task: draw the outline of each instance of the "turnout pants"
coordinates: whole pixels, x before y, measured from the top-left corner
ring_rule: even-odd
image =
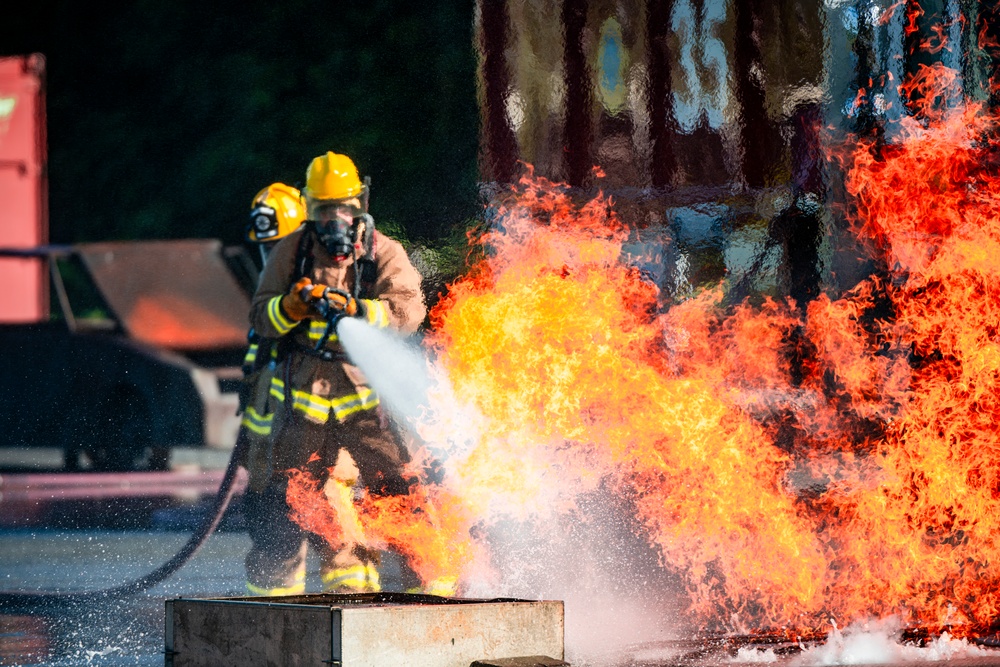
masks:
[[[353,543],[330,545],[320,536],[303,529],[291,519],[287,499],[288,473],[275,468],[265,484],[255,484],[251,471],[251,483],[244,497],[244,512],[252,545],[245,559],[249,592],[260,595],[291,595],[305,592],[306,555],[311,544],[320,558],[320,574],[325,592],[367,592],[380,590],[377,567],[377,555]],[[316,424],[293,415],[276,434],[272,444],[276,461],[285,458],[278,453],[284,443],[296,450],[308,453],[297,467],[309,470],[325,487],[326,493],[352,494],[354,485],[359,482],[369,493],[377,495],[402,495],[408,493],[411,482],[403,476],[403,467],[409,460],[409,454],[376,410],[367,410],[353,416],[343,423]]]

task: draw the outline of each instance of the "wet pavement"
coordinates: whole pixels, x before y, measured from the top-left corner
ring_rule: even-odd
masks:
[[[180,597],[244,596],[243,560],[250,543],[242,525],[241,498],[236,496],[218,532],[211,536],[196,555],[174,575],[140,595],[112,600],[105,598],[69,604],[34,601],[15,605],[2,595],[16,590],[30,593],[100,591],[142,578],[169,560],[184,545],[205,514],[209,498],[119,498],[58,500],[37,504],[33,513],[0,497],[0,665],[164,665],[164,601]],[[684,639],[669,628],[679,612],[670,599],[657,600],[649,586],[641,595],[617,598],[609,587],[604,598],[585,581],[573,580],[565,590],[537,590],[533,596],[522,591],[512,597],[566,600],[567,660],[581,667],[639,667],[770,662],[788,664],[787,656],[772,645],[737,657],[731,645]],[[894,642],[878,636],[877,641],[895,657],[881,662],[896,664],[945,664],[949,667],[1000,665],[1000,653],[993,642],[971,647],[952,642],[912,656]],[[382,583],[386,591],[403,591],[400,561],[391,554],[383,553]],[[307,582],[310,591],[319,591],[318,562],[310,557]],[[809,663],[805,654],[795,659],[802,665],[837,664],[817,653]],[[559,576],[546,577],[552,586],[559,586]],[[785,647],[798,652],[802,645]]]
[[[242,523],[241,496],[235,496],[217,532],[212,534],[190,561],[163,582],[138,595],[117,599],[100,598],[82,602],[38,600],[12,601],[4,595],[13,592],[35,593],[101,591],[140,579],[166,563],[182,548],[206,515],[212,496],[201,491],[171,496],[70,498],[57,494],[44,501],[19,499],[0,494],[0,665],[74,666],[79,665],[164,665],[164,601],[179,597],[221,597],[246,595],[243,560],[250,544]],[[382,582],[386,590],[403,590],[398,560],[391,554],[384,554]],[[307,576],[309,591],[319,591],[318,561],[310,553]]]
[[[230,452],[179,449],[171,453],[171,472],[111,474],[58,472],[61,452],[0,448],[0,665],[164,665],[164,601],[169,598],[238,595],[245,594],[242,561],[250,542],[242,527],[241,496],[236,494],[217,532],[209,538],[187,564],[160,584],[138,595],[119,599],[98,598],[83,602],[11,601],[3,595],[14,592],[34,593],[100,591],[142,578],[168,561],[184,545],[205,516],[221,480]],[[241,491],[245,476],[241,472],[236,488]]]
[[[198,553],[177,573],[142,594],[122,599],[101,598],[69,603],[62,599],[14,601],[3,595],[14,592],[34,593],[100,591],[142,578],[166,562],[186,543],[208,508],[222,471],[162,473],[163,483],[134,474],[122,474],[109,481],[108,475],[59,473],[26,469],[0,475],[0,665],[163,665],[164,600],[180,596],[219,596],[243,593],[242,560],[250,542],[241,528],[239,498],[234,499],[219,532],[211,536]]]
[[[244,532],[223,531],[211,536],[199,552],[177,574],[141,595],[121,600],[46,605],[38,604],[16,609],[0,609],[0,665],[163,665],[164,601],[170,597],[243,595],[242,559],[250,543]],[[189,533],[180,531],[84,529],[72,530],[41,527],[0,531],[0,588],[4,591],[64,591],[101,590],[144,576],[170,558],[187,540]]]

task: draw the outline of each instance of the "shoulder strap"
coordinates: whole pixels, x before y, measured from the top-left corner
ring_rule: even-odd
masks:
[[[370,299],[374,298],[374,292],[377,276],[377,266],[374,259],[367,255],[357,260],[357,269],[359,277],[359,282],[357,298],[366,299]]]
[[[365,251],[364,255],[356,259],[355,276],[355,298],[364,299],[371,299],[375,296],[374,292],[377,279],[377,265],[376,261],[377,245],[374,220],[371,216],[366,214],[365,234],[361,244]]]
[[[313,252],[314,222],[308,219],[303,225],[303,231],[298,243],[295,260],[293,274],[289,283],[289,287],[301,278],[310,274],[312,269],[314,259]]]

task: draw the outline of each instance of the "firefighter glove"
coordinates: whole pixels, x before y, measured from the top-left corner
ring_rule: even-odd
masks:
[[[309,277],[301,277],[281,300],[281,307],[290,318],[299,321],[314,314],[313,304],[318,300],[311,295],[318,289],[320,296],[326,287],[322,285],[313,285]]]

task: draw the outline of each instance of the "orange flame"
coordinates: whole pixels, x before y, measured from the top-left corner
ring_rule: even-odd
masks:
[[[782,478],[789,456],[768,442],[766,432],[740,408],[752,381],[774,384],[780,355],[777,344],[791,320],[775,303],[762,316],[744,307],[735,318],[722,323],[717,314],[720,292],[711,292],[673,308],[665,318],[657,318],[657,290],[620,259],[626,234],[604,196],[575,207],[565,189],[528,173],[515,200],[498,212],[503,228],[483,235],[490,257],[454,286],[434,313],[433,343],[456,394],[490,419],[479,420],[475,445],[449,467],[466,502],[481,516],[545,517],[571,508],[576,497],[608,481],[634,501],[651,538],[671,566],[687,573],[693,613],[711,616],[722,602],[741,612],[755,604],[748,600],[725,600],[724,586],[735,584],[788,597],[775,603],[769,613],[788,624],[803,606],[818,606],[821,592],[815,576],[826,564],[809,523],[796,514],[795,499],[784,491]],[[808,564],[799,570],[785,567],[794,560]]]
[[[299,526],[320,536],[329,544],[337,548],[342,547],[345,541],[340,519],[336,510],[322,491],[318,481],[308,470],[288,470],[289,480],[285,498],[292,509],[290,516]]]
[[[391,548],[407,558],[408,564],[425,586],[440,578],[455,577],[474,558],[474,549],[467,537],[471,524],[469,517],[447,490],[437,486],[416,488],[404,496],[379,496],[365,495],[358,505],[351,504],[350,488],[330,481],[326,486],[340,486],[340,489],[322,489],[317,477],[307,470],[291,470],[286,498],[291,509],[291,518],[301,527],[322,536],[335,550],[351,544],[372,548]],[[442,506],[450,511],[439,511]]]
[[[471,527],[509,517],[541,526],[573,509],[580,494],[611,487],[635,509],[646,541],[660,553],[662,565],[683,578],[692,619],[708,629],[820,632],[832,616],[842,625],[865,616],[895,614],[926,625],[987,624],[997,619],[1000,591],[1000,466],[1000,189],[995,171],[994,121],[977,106],[956,106],[947,92],[953,74],[936,65],[904,83],[904,91],[918,94],[917,116],[901,121],[902,139],[876,156],[865,141],[841,157],[857,214],[855,228],[889,267],[836,300],[823,295],[802,311],[774,300],[722,309],[722,288],[707,290],[661,313],[657,288],[621,260],[628,233],[605,196],[575,203],[566,187],[528,173],[496,212],[497,226],[476,239],[485,255],[434,309],[428,342],[444,379],[417,428],[426,443],[448,452],[444,480],[400,498],[366,499],[358,510],[369,540],[392,545],[412,558],[425,581],[443,572],[468,572],[486,538]]]

